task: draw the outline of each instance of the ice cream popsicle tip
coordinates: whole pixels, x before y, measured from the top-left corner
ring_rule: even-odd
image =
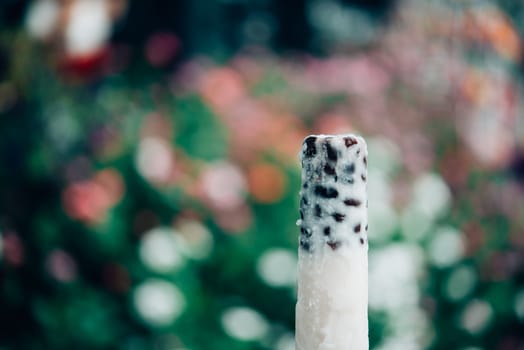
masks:
[[[350,134],[343,135],[312,135],[305,138],[301,149],[302,177],[302,185],[300,196],[298,290],[296,313],[296,350],[317,350],[322,349],[345,350],[355,350],[368,349],[367,292],[368,288],[367,259],[368,242],[367,237],[368,228],[367,209],[368,205],[366,188],[367,178],[367,148],[363,137]]]

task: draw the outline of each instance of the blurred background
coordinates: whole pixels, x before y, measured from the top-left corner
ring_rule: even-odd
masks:
[[[370,281],[370,346],[380,350],[444,349],[475,350],[483,349],[524,350],[524,166],[523,65],[524,3],[518,0],[481,1],[353,0],[147,0],[1,0],[0,9],[0,349],[156,349],[160,350],[231,349],[294,350],[293,338],[300,174],[298,155],[303,137],[311,133],[359,133],[366,137],[369,149]]]

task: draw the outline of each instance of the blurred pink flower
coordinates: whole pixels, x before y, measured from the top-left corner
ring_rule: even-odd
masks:
[[[76,264],[72,257],[66,252],[58,249],[51,252],[47,257],[46,261],[46,265],[47,269],[52,276],[57,280],[63,282],[69,282],[75,279],[77,274],[77,269]]]
[[[200,200],[209,208],[216,223],[224,230],[231,233],[239,233],[248,228],[252,221],[252,217],[251,208],[246,204],[247,186],[247,181],[243,173],[235,164],[225,161],[222,161],[210,164],[204,169],[195,185],[189,189],[189,194]],[[196,216],[187,212],[183,215]]]
[[[157,67],[161,67],[165,66],[171,62],[174,58],[180,49],[180,41],[178,37],[172,33],[156,33],[151,36],[147,41],[145,48],[145,55],[149,63],[153,66]]]
[[[430,170],[435,161],[435,156],[434,145],[429,137],[421,132],[415,132],[413,131],[402,136],[398,143],[400,145],[405,167],[413,174],[420,174]]]
[[[165,139],[158,137],[145,137],[140,140],[135,158],[135,166],[139,174],[152,183],[156,185],[160,185],[167,184],[172,178],[175,168],[176,163],[175,154],[171,144]]]
[[[152,137],[165,139],[167,143],[171,138],[172,140],[174,127],[171,119],[165,115],[161,113],[154,112],[148,114],[144,119],[142,124],[140,128],[140,134],[141,138]]]
[[[196,57],[186,62],[182,62],[170,80],[170,86],[172,93],[178,96],[185,93],[191,94],[200,90],[200,86],[206,76],[208,71],[213,64],[213,62],[206,57]]]
[[[467,145],[480,163],[484,166],[491,169],[500,169],[507,166],[511,162],[515,149],[515,128],[522,105],[518,97],[518,87],[514,84],[512,76],[507,72],[493,66],[484,69],[474,68],[466,68],[461,73],[462,78],[458,84],[459,94],[458,106],[465,117],[457,120],[457,129]]]
[[[112,200],[108,194],[102,186],[96,182],[89,180],[83,181],[75,182],[66,187],[63,193],[62,200],[64,209],[70,217],[90,224],[98,223],[104,220],[107,211],[111,205]]]
[[[122,199],[125,190],[124,181],[120,173],[115,168],[107,168],[99,171],[91,178],[87,180],[74,181],[66,187],[62,195],[62,202],[65,212],[72,218],[92,224],[100,222],[104,220],[108,210],[115,205]]]
[[[254,157],[254,155],[270,143],[268,139],[270,134],[271,122],[271,113],[261,102],[248,99],[243,99],[232,106],[227,113],[222,116],[225,124],[231,132],[230,149],[234,159],[244,162]]]
[[[349,60],[346,64],[347,75],[350,79],[349,82],[349,92],[365,96],[375,96],[383,92],[390,85],[390,78],[387,72],[378,64],[368,57],[364,56]]]
[[[274,203],[281,199],[285,193],[287,188],[287,179],[280,168],[270,163],[264,162],[260,162],[250,167],[247,174],[249,186],[249,190],[255,201],[263,203]]]
[[[214,110],[220,114],[224,113],[240,101],[246,94],[246,88],[243,80],[240,74],[231,68],[227,67],[210,69],[202,78],[199,88],[201,94],[203,98]]]
[[[353,127],[349,116],[341,113],[333,112],[329,112],[318,117],[313,128],[314,133],[323,134],[336,134],[349,133],[354,132],[354,127]]]
[[[231,65],[239,72],[247,84],[255,84],[259,81],[264,77],[265,70],[264,63],[260,61],[260,57],[254,58],[246,56],[238,55],[231,60]]]
[[[312,92],[331,93],[341,92],[347,90],[350,78],[347,71],[344,67],[348,60],[347,58],[334,57],[327,59],[323,59],[309,58],[306,64],[304,74],[299,74],[294,76],[295,84]]]
[[[103,188],[106,193],[108,197],[108,202],[110,206],[113,206],[119,202],[122,198],[125,192],[125,186],[123,178],[119,171],[114,168],[107,168],[97,172],[94,176],[93,180]]]
[[[476,115],[471,115],[467,122],[460,125],[460,131],[467,144],[481,163],[491,169],[500,169],[507,166],[512,160],[515,147],[514,130],[511,123],[506,122],[498,115],[499,111],[491,109],[490,111],[477,111]]]
[[[200,193],[203,197],[202,199],[212,208],[219,211],[233,211],[243,205],[245,201],[245,195],[247,191],[247,184],[243,172],[235,165],[225,161],[221,161],[209,165],[203,172],[200,178]]]
[[[285,163],[295,163],[303,140],[307,133],[304,126],[303,121],[293,114],[285,113],[284,112],[268,114],[266,134],[259,135],[259,139],[261,143],[261,151],[262,151],[268,154],[273,154],[281,161]]]
[[[6,232],[2,239],[3,249],[2,254],[6,262],[11,265],[16,267],[22,265],[25,259],[25,250],[23,244],[18,235],[11,232]]]
[[[297,79],[297,85],[311,89],[314,92],[329,93],[346,92],[366,96],[373,96],[382,92],[390,83],[390,78],[386,70],[383,68],[368,55],[361,55],[354,58],[336,56],[326,59],[309,59],[306,68],[306,75]]]
[[[253,218],[253,214],[251,209],[248,205],[244,204],[236,208],[229,210],[222,210],[214,212],[214,218],[217,224],[224,230],[228,233],[233,234],[237,234],[242,233],[249,228],[252,222]]]

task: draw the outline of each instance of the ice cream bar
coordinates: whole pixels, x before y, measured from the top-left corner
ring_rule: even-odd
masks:
[[[368,295],[368,246],[367,233],[368,229],[366,184],[367,176],[367,148],[364,139],[358,136],[348,135],[314,135],[306,137],[303,143],[301,154],[302,170],[302,186],[300,198],[300,218],[297,223],[300,228],[298,275],[298,292],[296,310],[296,332],[295,337],[297,350],[368,350],[368,319],[367,315]]]

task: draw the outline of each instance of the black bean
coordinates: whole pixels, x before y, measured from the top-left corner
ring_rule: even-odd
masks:
[[[355,166],[354,163],[350,163],[352,164],[348,164],[344,169],[345,172],[349,174],[353,174],[355,170]]]
[[[315,216],[320,218],[322,215],[322,211],[320,205],[316,204],[314,208],[314,214]]]
[[[311,229],[307,228],[305,228],[301,227],[300,230],[302,235],[307,236],[305,237],[309,237],[313,234],[312,233]]]
[[[348,148],[358,143],[356,139],[352,137],[346,137],[344,138],[345,146]]]
[[[337,241],[333,241],[332,243],[331,241],[326,243],[329,245],[332,250],[335,250],[341,246],[341,243]]]
[[[367,232],[368,230],[368,224],[366,224],[365,229]]]
[[[366,175],[362,174],[361,175],[361,179],[365,182],[367,179]]]
[[[304,155],[309,158],[314,156],[317,154],[316,143],[315,145],[316,141],[317,138],[313,136],[310,136],[306,138],[304,142],[306,144],[306,148],[304,152]]]
[[[337,198],[338,196],[338,192],[336,189],[328,187],[317,185],[315,188],[314,193],[319,196],[325,198]]]
[[[328,164],[327,163],[324,167],[324,172],[328,175],[336,175],[336,173],[335,168]]]
[[[312,250],[311,247],[309,240],[302,237],[300,239],[300,247],[304,250],[310,252]]]
[[[306,206],[309,204],[308,200],[306,196],[303,196],[301,200],[301,203]]]
[[[353,177],[349,176],[345,176],[341,178],[342,182],[349,184],[353,184],[354,182],[354,181]]]
[[[351,198],[349,199],[344,200],[344,204],[348,206],[353,206],[357,207],[361,205],[361,201],[360,201],[356,199]]]
[[[324,235],[329,236],[331,233],[331,229],[328,225],[328,227],[325,227],[323,231],[324,233]]]
[[[360,238],[360,243],[363,245],[365,242],[363,238]]]
[[[329,160],[334,161],[336,162],[338,158],[338,154],[336,149],[332,147],[333,146],[327,140],[325,144],[327,156]]]
[[[334,213],[333,215],[332,213],[332,217],[336,220],[334,221],[340,222],[344,221],[346,215],[339,213]]]
[[[359,233],[361,230],[361,224],[359,224],[354,227],[354,231],[355,233]]]

